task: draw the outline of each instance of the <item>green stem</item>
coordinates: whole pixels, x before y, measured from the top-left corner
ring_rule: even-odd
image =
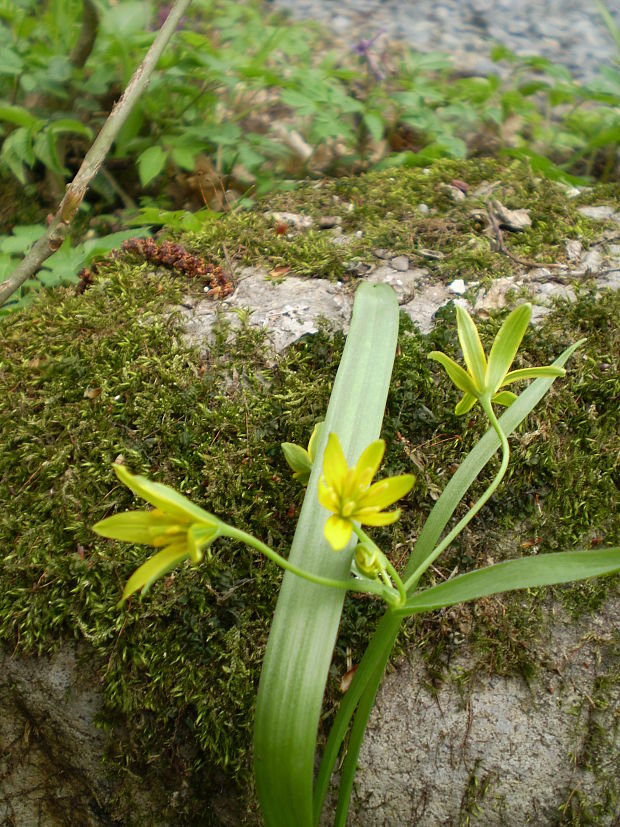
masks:
[[[312,583],[338,589],[377,595],[384,598],[385,588],[377,582],[369,580],[365,581],[352,579],[338,580],[323,577],[300,569],[268,546],[250,534],[228,525],[224,525],[219,536],[226,536],[239,541],[257,550],[282,568]]]
[[[474,505],[449,533],[430,555],[425,559],[405,582],[404,587],[407,592],[416,586],[421,576],[424,572],[450,544],[467,525],[486,503],[497,489],[505,474],[508,466],[510,455],[509,444],[500,424],[492,408],[490,399],[482,397],[480,402],[493,428],[496,432],[500,440],[502,451],[502,460],[499,470],[490,485]]]
[[[407,598],[407,593],[404,585],[399,575],[385,555],[360,526],[354,524],[354,533],[365,545],[375,549],[385,562],[387,573],[391,579],[392,584],[382,571],[382,577],[386,585],[390,591],[390,599],[384,594],[384,601],[391,607],[396,607],[403,604]],[[394,600],[397,590],[398,594],[398,599]],[[396,590],[392,586],[396,585]]]

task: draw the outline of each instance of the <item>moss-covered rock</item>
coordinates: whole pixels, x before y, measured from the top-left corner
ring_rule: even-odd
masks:
[[[73,657],[74,645],[98,676],[98,719],[108,734],[107,757],[115,780],[81,790],[98,802],[102,823],[218,824],[242,822],[244,809],[229,802],[252,800],[249,764],[254,695],[280,577],[274,565],[232,542],[219,542],[202,566],[181,568],[120,614],[115,607],[124,581],[145,557],[145,550],[98,539],[89,528],[101,518],[132,506],[132,496],[117,483],[110,465],[120,455],[132,470],[165,482],[286,554],[303,492],[292,482],[279,447],[282,441],[304,443],[325,410],[343,343],[343,335],[322,332],[292,345],[275,363],[261,334],[244,323],[233,339],[220,327],[207,350],[183,344],[181,316],[173,311],[192,285],[129,258],[112,263],[83,296],[61,291],[38,300],[26,311],[3,319],[0,371],[0,485],[4,507],[0,516],[0,640],[6,654]],[[282,233],[260,212],[228,216],[183,243],[207,257],[219,259],[223,242],[229,259],[343,280],[353,288],[356,278],[346,263],[381,246],[412,257],[428,248],[444,255],[425,264],[439,282],[460,276],[488,280],[523,267],[491,246],[484,230],[446,188],[455,177],[475,188],[495,180],[507,206],[530,208],[533,228],[508,240],[516,257],[560,260],[566,238],[579,238],[584,246],[601,237],[601,225],[582,216],[556,185],[534,180],[522,167],[505,170],[489,161],[465,164],[441,163],[429,171],[396,171],[310,185],[274,198],[261,208],[338,215],[352,243],[339,246],[321,232]],[[438,563],[436,577],[484,563],[496,554],[497,538],[517,530],[521,554],[617,541],[619,516],[616,507],[618,407],[619,299],[611,291],[600,298],[582,287],[575,303],[561,305],[525,336],[523,363],[546,364],[576,338],[588,337],[568,373],[513,437],[513,466],[501,489],[475,523]],[[395,530],[379,534],[398,564],[456,464],[482,431],[482,422],[453,416],[456,395],[425,356],[432,348],[457,352],[453,307],[439,311],[432,334],[423,337],[404,317],[384,427],[389,473],[416,470],[419,481]],[[475,656],[471,668],[531,677],[537,672],[537,642],[549,616],[541,610],[547,591],[503,599],[501,614],[469,606],[411,621],[398,646],[422,646],[429,680],[443,679],[455,644],[455,630],[469,639]],[[347,662],[358,659],[381,611],[366,599],[347,600],[327,703],[332,709]],[[574,613],[595,612],[619,586],[612,579],[553,591],[554,598]],[[482,335],[489,342],[502,321],[499,310],[480,323]],[[142,786],[155,798],[158,817],[150,816],[138,791]]]

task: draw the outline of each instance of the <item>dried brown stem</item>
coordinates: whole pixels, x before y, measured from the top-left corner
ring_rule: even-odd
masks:
[[[85,195],[92,180],[98,172],[123,124],[148,84],[151,76],[166,46],[191,0],[176,0],[167,18],[142,62],[131,79],[121,98],[114,106],[104,125],[85,157],[74,179],[69,185],[56,213],[50,222],[47,231],[33,246],[29,252],[11,274],[0,286],[0,306],[29,278],[33,276],[44,262],[59,248],[67,234],[71,223]]]
[[[93,0],[83,0],[83,5],[82,24],[78,38],[71,52],[70,57],[71,63],[78,68],[82,68],[85,64],[92,51],[96,38],[98,29],[99,19],[96,7]]]

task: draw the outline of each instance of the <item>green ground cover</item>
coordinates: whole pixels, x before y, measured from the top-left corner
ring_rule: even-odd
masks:
[[[207,800],[224,777],[247,795],[253,705],[263,649],[278,592],[279,574],[273,565],[246,549],[221,540],[202,566],[182,568],[157,584],[139,609],[115,610],[124,582],[149,552],[96,538],[89,527],[103,517],[132,506],[132,496],[116,481],[110,464],[120,455],[131,469],[172,485],[208,509],[287,553],[303,492],[292,480],[279,446],[283,440],[305,444],[315,422],[323,416],[344,338],[326,331],[300,341],[273,364],[261,334],[246,326],[231,340],[223,327],[206,353],[182,344],[176,304],[195,285],[127,257],[108,264],[82,296],[66,288],[38,298],[28,309],[3,319],[3,350],[0,365],[0,488],[5,508],[0,515],[0,641],[8,651],[50,653],[65,641],[81,641],[100,670],[105,702],[102,721],[116,737],[110,756],[117,767],[152,779],[174,764],[193,790],[187,810],[176,818],[208,818]],[[441,561],[440,573],[485,564],[501,544],[507,555],[617,542],[618,324],[620,301],[616,292],[599,297],[582,284],[576,303],[559,305],[539,330],[529,329],[524,342],[523,364],[547,364],[573,340],[588,337],[568,371],[512,439],[513,463],[500,493]],[[375,246],[441,248],[446,258],[431,265],[433,277],[442,280],[477,270],[472,264],[460,271],[458,254],[474,241],[488,277],[512,271],[514,264],[489,248],[488,240],[441,186],[456,176],[472,184],[501,178],[505,202],[531,209],[533,228],[513,239],[519,255],[561,258],[564,237],[596,238],[601,227],[581,217],[557,186],[490,162],[445,162],[430,171],[388,171],[304,187],[259,205],[314,214],[342,212],[345,232],[364,228],[364,237],[345,253],[315,234],[280,237],[259,213],[229,215],[182,240],[186,247],[219,262],[223,241],[232,256],[249,263],[288,264],[296,274],[354,278],[344,267],[347,257],[369,255]],[[387,442],[386,475],[415,471],[419,479],[398,524],[390,532],[393,563],[397,564],[461,457],[479,436],[478,425],[451,414],[458,395],[425,355],[432,350],[458,351],[452,306],[440,311],[434,332],[424,337],[404,317],[383,432]],[[397,654],[411,641],[424,649],[430,680],[442,680],[455,645],[454,629],[466,633],[477,654],[477,668],[532,677],[537,671],[536,639],[544,625],[550,591],[493,598],[414,620],[406,627]],[[326,710],[333,709],[347,664],[362,652],[381,610],[368,599],[351,597],[347,599]],[[614,578],[555,590],[554,595],[576,614],[595,610],[619,584]],[[504,316],[500,312],[479,323],[484,342],[492,341]],[[594,190],[582,199],[604,204],[615,192]],[[428,216],[414,213],[421,200],[432,209]],[[471,495],[483,490],[485,477]]]

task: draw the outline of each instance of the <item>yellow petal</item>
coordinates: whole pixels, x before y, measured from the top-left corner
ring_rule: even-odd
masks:
[[[355,519],[361,510],[367,508],[375,508],[379,510],[386,508],[408,493],[415,483],[415,475],[407,474],[394,477],[390,477],[373,484],[364,495],[358,499],[358,507],[354,515]]]
[[[334,513],[326,522],[324,529],[324,535],[334,551],[340,551],[346,546],[351,538],[353,527],[351,520],[343,519]]]
[[[334,489],[336,493],[340,493],[348,470],[347,463],[338,436],[334,433],[330,433],[324,453],[323,462],[323,474],[326,484]]]
[[[174,568],[189,556],[186,542],[172,544],[151,557],[134,572],[127,582],[118,605],[120,607],[132,594],[140,589],[143,595],[147,592],[152,583]]]
[[[461,344],[464,359],[470,375],[474,380],[481,391],[485,388],[487,363],[486,358],[476,325],[466,309],[458,305],[456,308],[458,337]]]
[[[339,512],[339,499],[332,487],[327,485],[324,479],[320,479],[318,487],[318,498],[321,505],[328,510],[335,513]]]
[[[308,454],[310,458],[311,464],[314,460],[316,455],[316,450],[322,434],[323,421],[318,421],[315,425],[311,436],[308,445]]]
[[[171,526],[176,524],[175,520],[157,511],[148,511],[135,511],[123,512],[104,519],[96,523],[93,527],[93,531],[102,536],[131,543],[153,545],[153,532],[161,533]]]
[[[477,402],[477,398],[469,393],[465,393],[455,408],[455,415],[462,415],[470,411]]]
[[[358,514],[354,515],[359,522],[365,525],[376,526],[383,526],[391,524],[397,521],[401,514],[401,509],[396,509],[395,511],[387,512],[370,512],[363,515]]]
[[[217,529],[210,525],[200,524],[198,523],[191,526],[187,532],[187,545],[192,563],[198,563],[202,558],[204,548],[212,543],[217,537],[218,533]]]
[[[114,471],[119,479],[136,494],[163,512],[176,517],[188,525],[196,521],[205,522],[211,522],[215,525],[219,524],[217,518],[197,506],[184,496],[178,493],[175,489],[163,484],[154,482],[143,476],[131,474],[123,465],[114,464]]]
[[[385,444],[384,440],[380,439],[371,443],[361,454],[354,468],[354,475],[356,483],[361,490],[369,486],[372,479],[376,473],[383,458],[385,450]]]

